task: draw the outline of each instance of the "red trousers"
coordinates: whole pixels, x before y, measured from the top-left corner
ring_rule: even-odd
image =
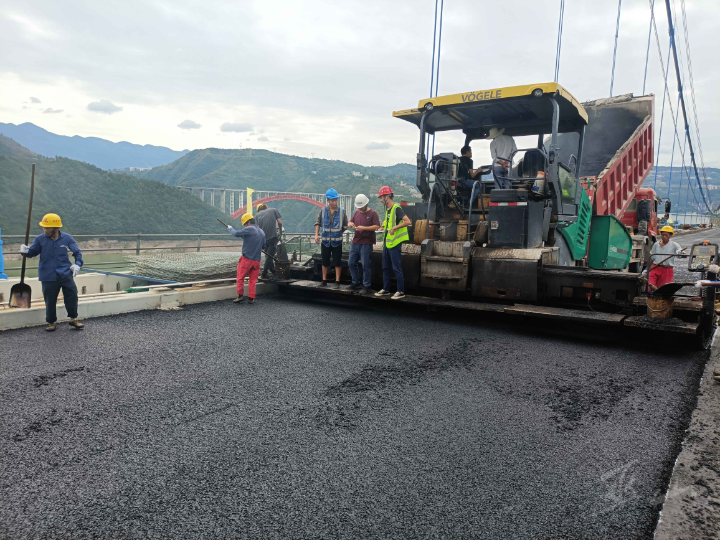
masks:
[[[249,289],[248,298],[255,298],[257,281],[260,271],[261,266],[260,261],[256,261],[241,257],[237,269],[237,294],[240,296],[244,295],[244,283],[245,277],[249,275]]]
[[[674,271],[673,267],[664,267],[656,266],[650,270],[648,278],[649,283],[657,287],[659,287],[665,284],[670,283],[674,281]]]

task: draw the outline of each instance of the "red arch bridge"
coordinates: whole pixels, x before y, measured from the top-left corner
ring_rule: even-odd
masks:
[[[180,189],[188,191],[205,202],[234,218],[238,218],[247,211],[248,195],[248,190],[239,190],[220,188],[176,186]],[[325,206],[325,194],[270,191],[255,190],[252,194],[252,205],[254,209],[258,204],[281,200],[296,200],[308,203],[320,208]],[[340,206],[351,216],[353,211],[353,199],[351,195],[340,195]]]

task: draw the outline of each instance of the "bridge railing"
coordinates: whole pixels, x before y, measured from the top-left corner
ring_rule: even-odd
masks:
[[[133,254],[138,255],[144,252],[175,252],[179,250],[200,252],[203,250],[224,248],[230,251],[240,251],[241,244],[237,243],[238,239],[231,237],[226,233],[129,234],[87,235],[79,234],[74,236],[83,254]],[[288,246],[288,252],[297,248],[301,256],[304,248],[306,257],[310,252],[319,251],[319,244],[314,244],[314,232],[312,233],[283,233],[282,239]],[[24,242],[24,235],[2,235],[5,245],[2,253],[4,260],[20,260],[19,246]],[[123,263],[117,261],[107,262],[99,261],[92,261],[92,266],[118,266]],[[91,247],[107,241],[119,244],[109,247]],[[346,231],[344,237],[344,244],[352,241],[352,232]],[[22,266],[12,267],[6,267],[4,271],[19,271]],[[29,270],[36,270],[38,266],[25,266]],[[158,246],[159,242],[167,245]],[[12,245],[13,251],[8,250]],[[219,244],[222,239],[224,243]]]

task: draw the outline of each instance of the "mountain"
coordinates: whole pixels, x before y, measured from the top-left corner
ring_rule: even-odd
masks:
[[[30,187],[31,163],[36,163],[35,188],[30,234],[36,235],[43,231],[38,224],[43,215],[50,212],[58,213],[63,220],[64,230],[72,234],[203,233],[220,233],[224,231],[215,220],[220,218],[227,222],[229,218],[190,194],[161,183],[105,171],[86,163],[65,158],[46,158],[32,152],[0,134],[0,226],[4,235],[25,233]]]
[[[50,157],[60,156],[88,163],[105,170],[112,169],[121,169],[130,167],[151,168],[169,163],[187,154],[189,150],[175,151],[165,147],[146,145],[138,145],[126,142],[115,143],[101,138],[75,136],[71,137],[54,134],[31,123],[24,123],[19,125],[0,123],[0,134],[13,139],[21,145],[34,152],[43,156]]]
[[[304,158],[255,149],[234,150],[210,148],[190,152],[175,162],[148,170],[129,172],[133,176],[155,180],[171,185],[180,186],[207,187],[277,191],[316,193],[325,193],[328,188],[334,188],[340,193],[354,196],[364,192],[371,200],[371,207],[380,212],[381,206],[376,197],[380,187],[390,185],[396,194],[396,200],[420,201],[419,194],[414,190],[416,169],[414,165],[402,164],[386,167],[370,167],[334,160]],[[283,216],[283,222],[288,232],[312,232],[318,210],[300,201],[280,201],[271,205],[278,208]]]

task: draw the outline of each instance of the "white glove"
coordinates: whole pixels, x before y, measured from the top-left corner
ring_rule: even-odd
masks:
[[[27,245],[23,244],[20,247],[20,253],[22,254],[26,254],[29,252],[29,248]]]
[[[232,231],[233,227],[230,225],[227,226],[228,231]]]
[[[76,265],[78,264],[72,264],[70,268],[73,274],[73,277],[76,277],[78,274],[80,270],[80,266]]]

